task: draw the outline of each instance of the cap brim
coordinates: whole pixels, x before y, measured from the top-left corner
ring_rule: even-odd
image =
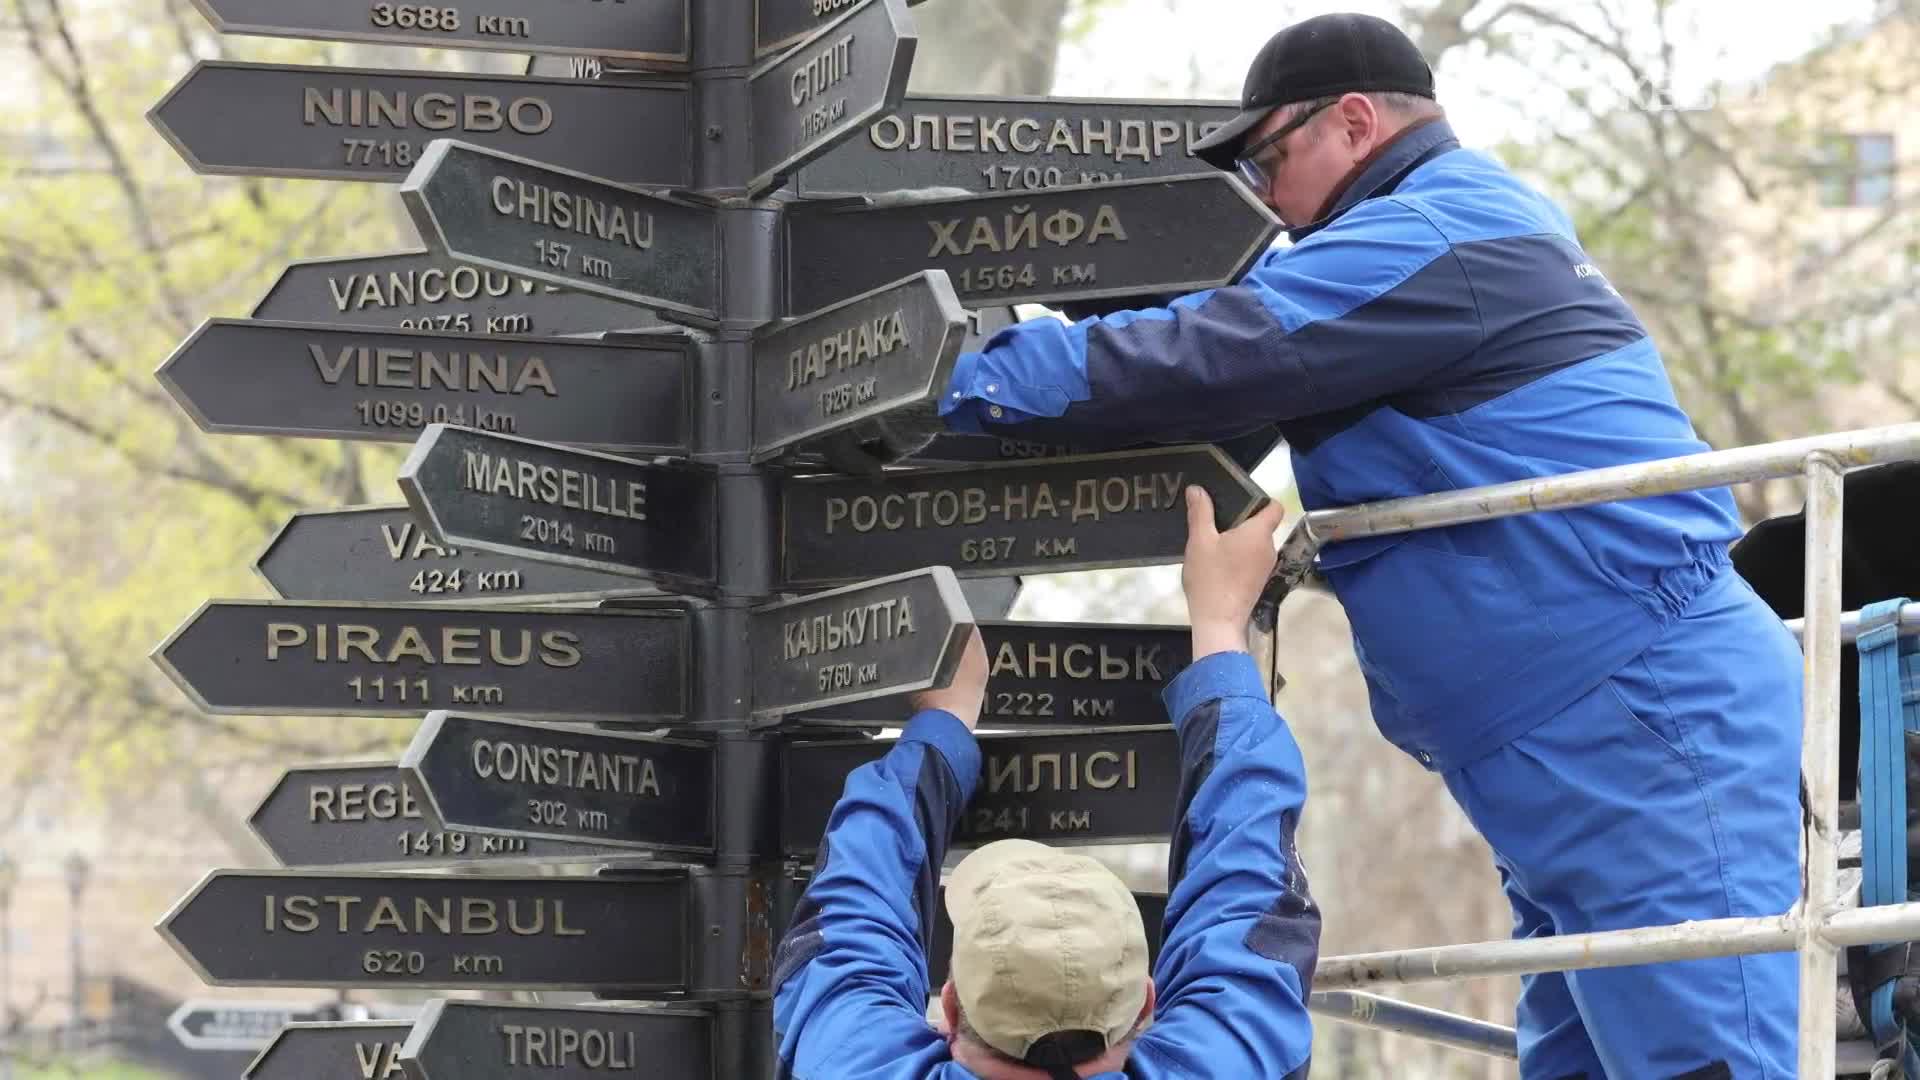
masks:
[[[1275,106],[1264,106],[1243,111],[1216,131],[1193,145],[1193,153],[1213,167],[1225,171],[1232,170],[1234,158],[1244,143],[1246,136],[1270,114]]]
[[[968,854],[955,866],[947,881],[945,892],[945,904],[951,921],[957,927],[965,923],[972,906],[972,900],[982,882],[994,874],[1011,860],[1034,855],[1048,856],[1054,853],[1051,847],[1031,840],[1012,838],[992,842]]]

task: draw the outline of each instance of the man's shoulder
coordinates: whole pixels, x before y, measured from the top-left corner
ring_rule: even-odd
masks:
[[[1573,240],[1573,225],[1565,211],[1548,195],[1489,154],[1478,150],[1460,147],[1415,168],[1391,194],[1372,201],[1396,204],[1400,213],[1416,214],[1455,244],[1519,235],[1551,233]]]

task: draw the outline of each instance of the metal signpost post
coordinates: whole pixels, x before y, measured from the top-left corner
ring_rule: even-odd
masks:
[[[224,986],[590,991],[608,1005],[432,999],[415,1021],[284,1023],[248,1076],[582,1077],[623,1069],[714,1079],[772,1076],[772,952],[846,776],[890,745],[856,730],[899,725],[913,692],[948,685],[976,624],[1005,618],[1025,574],[1177,562],[1186,543],[1182,486],[1205,485],[1226,528],[1264,498],[1246,475],[1274,439],[1090,453],[976,437],[942,437],[887,470],[846,448],[930,428],[958,357],[1016,319],[1013,303],[1165,294],[1233,281],[1278,235],[1278,220],[1188,149],[1233,103],[906,97],[917,36],[909,0],[629,0],[534,13],[494,0],[454,8],[379,1],[361,13],[287,0],[196,0],[211,23],[230,32],[532,53],[525,77],[202,61],[150,111],[150,120],[198,172],[393,183],[425,247],[292,263],[245,319],[209,318],[160,365],[158,379],[207,433],[410,442],[397,503],[300,511],[265,546],[254,567],[278,600],[208,600],[153,652],[194,705],[212,713],[425,718],[398,758],[301,764],[279,777],[248,821],[283,870],[213,870],[157,927],[206,982]],[[983,627],[992,669],[984,727],[1025,730],[983,735],[983,776],[956,843],[1018,836],[1065,844],[1165,839],[1180,777],[1159,691],[1189,660],[1184,629],[993,621]],[[903,198],[928,186],[975,192]]]

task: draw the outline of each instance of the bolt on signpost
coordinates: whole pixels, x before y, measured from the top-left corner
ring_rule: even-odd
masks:
[[[650,0],[533,12],[500,0],[429,6],[379,2],[366,15],[293,0],[195,0],[227,32],[527,52],[526,76],[201,62],[152,109],[149,119],[198,172],[390,183],[425,246],[290,263],[247,318],[208,318],[160,364],[156,377],[210,437],[269,436],[411,443],[395,480],[406,502],[300,510],[265,545],[254,567],[276,600],[209,599],[152,656],[197,707],[220,714],[415,718],[421,725],[398,758],[296,765],[268,791],[249,821],[281,868],[213,871],[160,921],[159,931],[208,983],[223,986],[586,991],[619,1005],[431,1000],[416,1020],[250,1015],[251,1075],[578,1076],[637,1066],[687,1078],[771,1075],[771,952],[846,774],[885,751],[869,731],[903,721],[909,694],[948,683],[981,620],[992,663],[988,723],[1020,730],[983,737],[983,781],[959,842],[1018,835],[1063,844],[1165,838],[1177,776],[1158,692],[1189,660],[1182,628],[1004,622],[1023,575],[1178,561],[1186,538],[1180,487],[1205,485],[1227,527],[1263,498],[1245,473],[1273,441],[1093,452],[946,436],[885,472],[836,472],[844,447],[932,417],[959,355],[1014,318],[1010,304],[1212,288],[1235,280],[1279,232],[1274,216],[1189,153],[1233,103],[910,97],[904,92],[919,39],[907,0]],[[938,186],[972,193],[901,201],[899,191]]]

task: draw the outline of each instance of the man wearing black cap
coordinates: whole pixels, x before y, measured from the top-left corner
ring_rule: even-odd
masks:
[[[1269,252],[1235,285],[1078,320],[1035,319],[1003,330],[959,361],[939,411],[948,429],[1094,446],[1221,440],[1276,424],[1288,442],[1299,496],[1310,511],[1704,452],[1645,327],[1581,247],[1567,214],[1485,154],[1461,147],[1437,106],[1431,71],[1410,40],[1382,19],[1346,14],[1315,17],[1281,31],[1259,53],[1246,80],[1240,115],[1194,148],[1207,163],[1235,172],[1288,226],[1292,245]],[[1730,493],[1721,488],[1327,544],[1318,567],[1344,605],[1380,732],[1442,780],[1491,847],[1522,938],[1786,912],[1798,897],[1800,651],[1790,634],[1729,565],[1727,546],[1741,531]],[[1793,955],[1779,953],[1530,976],[1517,1011],[1523,1074],[1530,1079],[1794,1076],[1798,984]]]

